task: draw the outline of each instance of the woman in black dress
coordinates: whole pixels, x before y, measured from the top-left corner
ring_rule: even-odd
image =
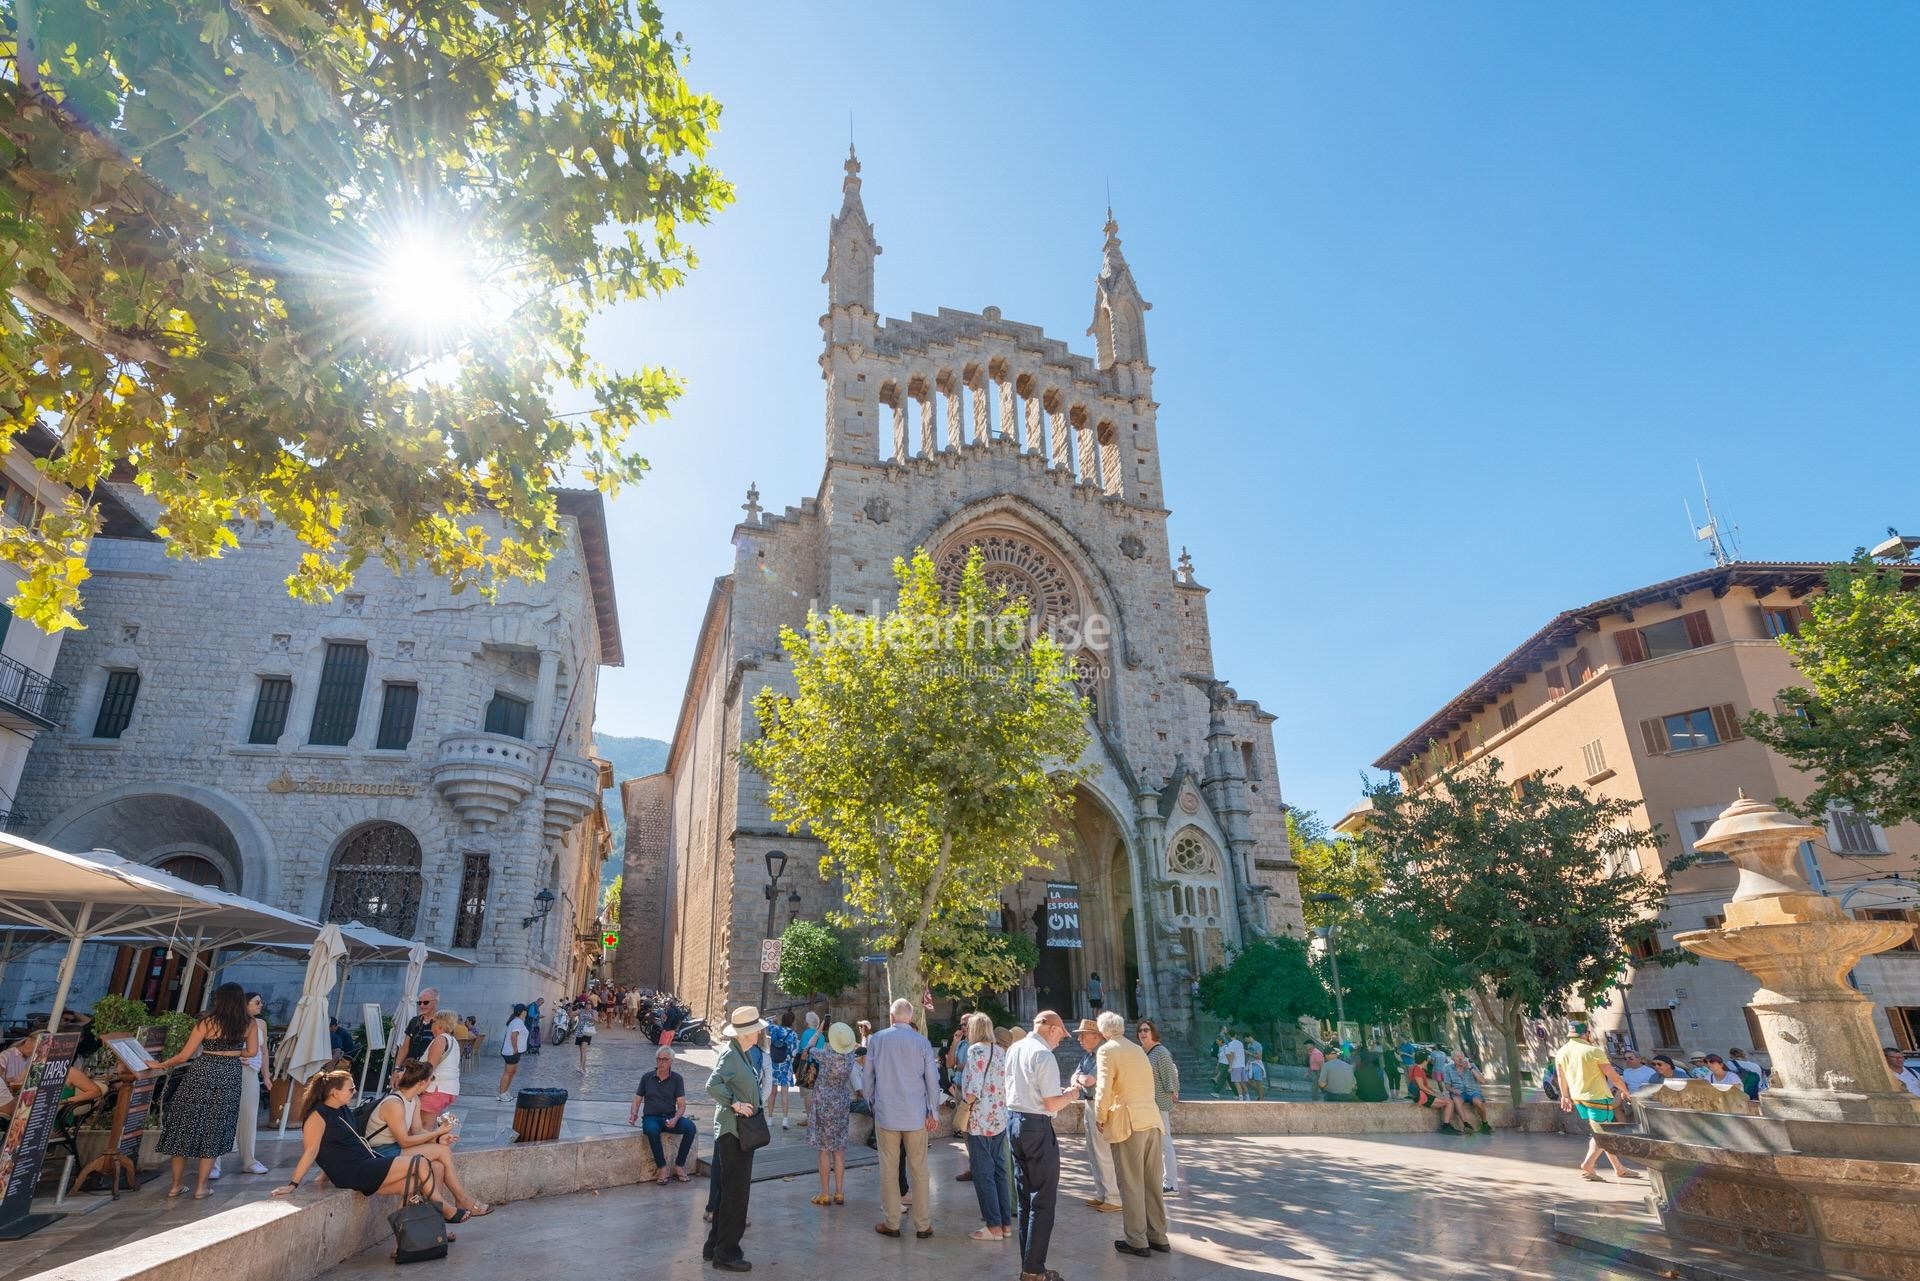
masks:
[[[357,1129],[350,1107],[356,1091],[355,1079],[347,1070],[318,1073],[309,1084],[303,1109],[303,1151],[288,1182],[272,1191],[272,1196],[285,1196],[298,1187],[309,1168],[317,1163],[331,1184],[369,1196],[403,1192],[412,1160],[417,1157],[432,1164],[435,1182],[435,1202],[448,1222],[456,1223],[490,1212],[489,1207],[463,1208],[441,1199],[438,1188],[455,1186],[450,1176],[449,1137],[410,1148],[395,1158],[375,1154]]]
[[[158,1152],[171,1158],[171,1186],[167,1196],[176,1198],[182,1191],[187,1159],[198,1161],[194,1199],[207,1197],[209,1176],[215,1160],[234,1148],[242,1095],[243,1060],[261,1051],[258,1025],[248,1012],[246,994],[238,984],[226,983],[215,989],[207,1011],[197,1023],[182,1050],[159,1065],[168,1069],[187,1064],[179,1086],[168,1095]]]

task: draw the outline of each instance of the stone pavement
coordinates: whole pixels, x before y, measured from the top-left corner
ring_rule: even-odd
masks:
[[[263,1129],[256,1154],[271,1169],[267,1175],[246,1175],[231,1158],[205,1201],[164,1197],[170,1179],[164,1174],[114,1201],[104,1194],[75,1193],[61,1208],[68,1216],[24,1239],[0,1245],[0,1281],[15,1281],[55,1266],[264,1197],[287,1178],[301,1150],[297,1124],[290,1120],[286,1139]],[[654,1048],[639,1032],[603,1028],[588,1050],[587,1071],[582,1075],[575,1046],[547,1047],[537,1056],[524,1056],[514,1087],[557,1086],[570,1091],[562,1136],[629,1132],[626,1114],[641,1073],[653,1070]],[[495,1102],[495,1091],[502,1065],[497,1054],[484,1051],[463,1069],[464,1094],[454,1110],[462,1117],[462,1133],[456,1151],[512,1144],[513,1101]],[[713,1114],[703,1086],[716,1056],[712,1049],[677,1050],[676,1066],[687,1082],[689,1109],[702,1134],[696,1157],[707,1154]],[[788,1151],[794,1144],[804,1144],[805,1129],[775,1129],[775,1159],[811,1166],[811,1152]],[[56,1211],[51,1195],[36,1200],[35,1211]]]
[[[1110,1243],[1120,1232],[1119,1215],[1094,1212],[1079,1200],[1090,1190],[1082,1165],[1070,1148],[1050,1264],[1071,1281],[1240,1281],[1258,1276],[1293,1281],[1466,1281],[1644,1281],[1644,1277],[1553,1243],[1547,1215],[1558,1206],[1598,1207],[1644,1200],[1645,1183],[1588,1185],[1574,1171],[1584,1140],[1554,1135],[1504,1135],[1443,1143],[1438,1137],[1215,1138],[1181,1144],[1192,1182],[1186,1195],[1168,1201],[1174,1254],[1140,1261],[1118,1255]],[[702,1264],[704,1182],[685,1186],[640,1186],[506,1205],[489,1218],[464,1225],[448,1261],[419,1267],[419,1278],[471,1279],[549,1275],[558,1264],[570,1275],[622,1276],[636,1271],[652,1281],[705,1281],[718,1275]],[[960,1144],[936,1142],[933,1162],[936,1237],[926,1242],[877,1236],[877,1170],[849,1171],[847,1205],[823,1210],[807,1203],[817,1186],[812,1174],[754,1185],[745,1246],[758,1274],[794,1278],[877,1275],[911,1281],[973,1277],[1015,1281],[1019,1263],[1014,1243],[975,1243],[965,1235],[979,1224],[972,1189],[953,1180],[965,1161]],[[366,1251],[326,1274],[328,1281],[390,1281],[394,1269],[385,1246]]]

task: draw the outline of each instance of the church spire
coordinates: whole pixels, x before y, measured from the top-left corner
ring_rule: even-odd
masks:
[[[861,166],[852,144],[844,164],[843,205],[831,221],[828,265],[821,282],[829,286],[829,307],[856,305],[871,313],[874,309],[874,258],[883,251],[876,241],[861,198]]]
[[[1101,270],[1097,278],[1094,318],[1087,332],[1096,339],[1097,365],[1103,369],[1119,363],[1145,362],[1147,358],[1144,312],[1152,306],[1143,300],[1122,252],[1117,223],[1110,205],[1104,227],[1105,238]]]

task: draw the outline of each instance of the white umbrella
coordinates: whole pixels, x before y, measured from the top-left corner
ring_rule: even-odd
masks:
[[[338,964],[347,951],[338,925],[328,924],[323,927],[312,945],[301,994],[292,1013],[282,1043],[276,1073],[303,1084],[318,1072],[333,1055],[328,1024],[330,994],[338,978]],[[280,1132],[284,1135],[289,1106],[282,1106]]]
[[[420,981],[428,950],[424,942],[414,942],[409,951],[400,1000],[395,1013],[392,1032],[386,1035],[378,1081],[382,1083],[386,1081],[394,1038],[401,1035],[417,1004]]]

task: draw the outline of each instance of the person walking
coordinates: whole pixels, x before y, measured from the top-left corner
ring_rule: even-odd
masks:
[[[1102,1212],[1121,1212],[1122,1206],[1118,1199],[1118,1187],[1110,1144],[1097,1124],[1094,1109],[1094,1092],[1097,1081],[1097,1052],[1104,1043],[1098,1024],[1092,1020],[1081,1020],[1074,1032],[1083,1052],[1074,1077],[1074,1084],[1079,1087],[1082,1104],[1083,1139],[1094,1185],[1094,1195],[1086,1199],[1086,1204]]]
[[[1170,1251],[1162,1186],[1161,1117],[1156,1102],[1152,1067],[1141,1047],[1125,1039],[1125,1020],[1115,1011],[1104,1011],[1097,1021],[1104,1043],[1098,1051],[1094,1114],[1110,1146],[1124,1217],[1124,1237],[1113,1242],[1117,1252],[1137,1258]]]
[[[1104,985],[1098,972],[1091,972],[1087,984],[1087,991],[1089,1004],[1096,1017],[1104,1007]]]
[[[845,1151],[849,1133],[856,1043],[853,1031],[845,1022],[835,1022],[827,1032],[825,1042],[808,1051],[818,1071],[807,1099],[809,1142],[817,1150],[821,1191],[810,1202],[817,1206],[844,1205]]]
[[[573,1027],[573,1042],[578,1052],[578,1069],[583,1076],[586,1072],[588,1051],[597,1029],[597,1003],[592,997],[579,1001],[576,1011],[576,1020]]]
[[[266,1065],[269,1030],[263,1018],[264,1002],[261,993],[249,991],[246,995],[246,1008],[257,1033],[255,1051],[242,1060],[243,1071],[236,1134],[236,1150],[243,1171],[256,1175],[268,1173],[268,1167],[256,1158],[256,1141],[260,1102],[263,1092],[270,1093],[271,1087]]]
[[[1016,1041],[1007,1051],[1006,1073],[1009,1110],[1009,1132],[1014,1160],[1022,1281],[1061,1281],[1046,1265],[1055,1215],[1060,1169],[1059,1144],[1053,1128],[1053,1116],[1076,1101],[1077,1090],[1063,1087],[1054,1050],[1067,1037],[1066,1025],[1057,1012],[1042,1009],[1035,1017],[1033,1034]]]
[[[716,1101],[712,1179],[717,1190],[717,1199],[702,1256],[718,1270],[747,1273],[752,1266],[741,1250],[750,1198],[754,1153],[741,1147],[738,1131],[739,1120],[762,1110],[763,1087],[750,1055],[767,1027],[755,1005],[737,1007],[719,1033],[724,1047],[708,1080],[707,1093]]]
[[[868,1092],[873,1112],[881,1170],[883,1220],[874,1227],[882,1236],[899,1237],[903,1208],[896,1182],[890,1176],[905,1153],[917,1239],[932,1237],[931,1190],[927,1169],[928,1136],[937,1128],[941,1099],[938,1068],[932,1045],[914,1024],[913,1004],[903,997],[890,1004],[890,1026],[869,1039],[865,1061]]]
[[[655,1070],[641,1079],[630,1109],[629,1125],[641,1124],[656,1165],[656,1183],[664,1187],[671,1178],[683,1182],[689,1181],[688,1169],[696,1135],[695,1123],[686,1114],[687,1105],[683,1078],[673,1067],[673,1051],[664,1045],[655,1050]],[[678,1152],[672,1165],[666,1162],[662,1135],[676,1135],[679,1139]]]
[[[1007,1178],[1006,1131],[1008,1123],[1005,1052],[995,1042],[991,1019],[985,1013],[972,1013],[966,1020],[967,1039],[959,1081],[960,1096],[969,1107],[965,1132],[972,1181],[984,1225],[969,1235],[975,1241],[993,1241],[1012,1237],[1012,1185]]]
[[[521,1056],[527,1052],[529,1033],[526,1021],[528,1007],[523,1004],[515,1004],[502,1038],[502,1049],[503,1071],[497,1090],[497,1101],[505,1102],[509,1097],[511,1085],[516,1075]]]
[[[1178,1102],[1180,1081],[1179,1069],[1172,1053],[1161,1040],[1155,1023],[1147,1019],[1139,1019],[1136,1026],[1136,1034],[1141,1045],[1146,1051],[1154,1076],[1155,1102],[1162,1116],[1163,1193],[1170,1196],[1179,1194],[1182,1188],[1173,1135],[1171,1108]]]
[[[1554,1055],[1561,1091],[1560,1105],[1563,1112],[1576,1112],[1597,1136],[1601,1126],[1613,1122],[1617,1100],[1629,1094],[1626,1084],[1602,1050],[1592,1043],[1589,1025],[1582,1020],[1570,1024],[1569,1039]],[[1579,1167],[1582,1177],[1588,1181],[1604,1182],[1597,1170],[1601,1150],[1595,1138],[1590,1138],[1587,1151]],[[1640,1172],[1628,1169],[1609,1151],[1607,1157],[1618,1178],[1643,1178]]]
[[[244,1060],[260,1051],[258,1022],[247,1013],[246,992],[237,984],[225,983],[214,990],[206,1013],[198,1020],[181,1051],[158,1065],[165,1070],[187,1064],[186,1074],[168,1100],[157,1151],[171,1158],[170,1198],[181,1195],[187,1159],[198,1161],[194,1200],[209,1196],[208,1182],[215,1159],[234,1148],[245,1073]]]
[[[797,1088],[794,1073],[795,1061],[799,1052],[799,1039],[793,1028],[794,1018],[792,1011],[788,1010],[782,1014],[778,1023],[770,1027],[767,1034],[768,1050],[772,1068],[773,1095],[769,1107],[769,1117],[778,1112],[783,1130],[790,1129],[790,1106],[793,1094]]]
[[[1228,1068],[1228,1076],[1236,1098],[1244,1101],[1250,1098],[1245,1044],[1238,1036],[1230,1031],[1223,1050],[1223,1060]]]

